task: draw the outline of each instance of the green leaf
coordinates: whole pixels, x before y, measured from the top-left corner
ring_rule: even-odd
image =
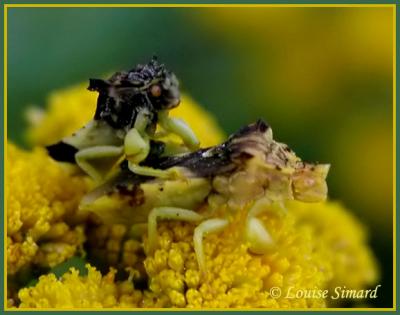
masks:
[[[81,257],[74,256],[69,259],[58,265],[52,268],[49,273],[53,273],[54,274],[58,277],[60,277],[64,274],[69,271],[70,268],[74,268],[78,270],[80,275],[82,276],[86,276],[88,272],[85,266],[87,262]]]

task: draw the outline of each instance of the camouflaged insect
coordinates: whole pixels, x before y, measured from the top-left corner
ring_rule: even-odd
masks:
[[[228,211],[237,211],[249,203],[253,205],[248,213],[245,232],[245,236],[253,253],[265,253],[275,243],[257,215],[272,208],[283,208],[283,201],[294,199],[306,202],[317,202],[325,200],[327,193],[326,177],[329,169],[329,165],[304,163],[287,145],[273,140],[272,129],[260,119],[258,122],[245,126],[220,145],[174,156],[162,157],[156,154],[148,156],[144,164],[162,169],[178,168],[185,179],[166,180],[139,176],[125,168],[114,178],[87,195],[82,202],[81,209],[96,213],[104,222],[125,224],[134,228],[146,225],[148,236],[148,253],[153,252],[157,245],[157,219],[167,219],[198,222],[194,235],[194,245],[200,268],[205,272],[205,264],[202,243],[204,233],[217,232],[227,226],[230,221],[226,218],[216,217],[216,210],[227,204]]]

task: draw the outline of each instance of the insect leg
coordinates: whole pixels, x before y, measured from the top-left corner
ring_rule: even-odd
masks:
[[[229,221],[225,219],[220,219],[216,218],[214,219],[210,219],[203,222],[195,228],[193,242],[194,240],[194,247],[199,266],[199,270],[203,273],[206,271],[204,251],[203,248],[203,237],[205,234],[218,232],[224,229],[228,225]]]
[[[144,160],[147,156],[150,150],[150,145],[149,140],[145,138],[139,133],[137,129],[133,128],[128,131],[125,137],[124,142],[124,148],[127,159],[131,162],[137,164]]]
[[[182,177],[177,169],[173,168],[167,170],[163,170],[157,169],[151,167],[138,165],[139,163],[146,159],[150,151],[150,140],[146,137],[142,136],[137,129],[133,128],[129,130],[124,140],[124,148],[127,160],[128,160],[128,167],[133,173],[144,176],[163,178],[167,179],[172,178],[177,178]]]
[[[156,169],[151,167],[143,166],[132,163],[128,161],[128,167],[130,171],[138,175],[153,177],[155,177],[163,179],[185,179],[186,177],[181,173],[177,167],[174,167],[166,170]]]
[[[199,148],[200,143],[196,136],[189,126],[182,120],[177,118],[173,118],[169,117],[167,111],[163,111],[158,113],[159,124],[166,130],[175,134],[179,136],[188,147],[193,150]]]
[[[267,229],[264,225],[262,221],[256,217],[259,214],[269,211],[275,211],[274,209],[277,205],[279,208],[279,204],[273,203],[266,198],[262,198],[256,202],[249,211],[247,217],[245,231],[245,236],[250,245],[249,249],[254,253],[258,254],[262,254],[268,252],[274,245],[274,241]]]
[[[249,248],[251,252],[258,254],[263,254],[269,251],[274,245],[274,241],[266,228],[261,220],[255,217],[248,217],[246,223],[246,239],[249,243],[250,247]]]
[[[180,208],[172,207],[157,207],[152,210],[149,215],[148,220],[148,251],[151,255],[153,253],[156,247],[157,243],[157,220],[159,219],[176,220],[192,222],[196,222],[202,220],[204,217],[194,211]]]

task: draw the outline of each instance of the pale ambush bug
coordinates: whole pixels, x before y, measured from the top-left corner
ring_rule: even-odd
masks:
[[[116,72],[109,80],[91,79],[88,89],[99,93],[96,111],[93,119],[82,128],[72,135],[63,139],[58,143],[47,147],[49,153],[55,160],[67,162],[77,163],[81,169],[97,181],[102,181],[109,175],[111,170],[117,170],[120,162],[127,158],[129,168],[133,173],[149,176],[169,178],[178,175],[175,169],[164,171],[139,165],[149,154],[152,142],[166,133],[175,133],[183,140],[185,147],[173,145],[164,148],[164,154],[171,154],[197,149],[199,142],[191,129],[180,119],[168,117],[169,110],[178,106],[180,102],[180,94],[178,81],[175,75],[169,71],[154,58],[146,65],[138,65],[130,71]],[[161,126],[164,132],[156,133],[157,125]]]
[[[122,169],[117,176],[94,190],[83,199],[81,209],[96,213],[105,223],[122,223],[132,227],[133,231],[144,226],[147,230],[148,236],[147,253],[151,254],[157,247],[157,220],[179,220],[199,223],[194,232],[194,247],[201,272],[206,272],[202,241],[204,234],[221,231],[230,223],[227,217],[218,217],[217,210],[226,205],[228,214],[249,204],[251,205],[247,217],[244,237],[252,252],[261,254],[270,250],[274,242],[262,222],[257,217],[261,212],[282,207],[285,200],[295,199],[307,202],[316,202],[325,200],[327,193],[326,178],[330,165],[304,163],[286,145],[273,140],[271,128],[261,120],[242,128],[225,142],[219,145],[189,153],[166,157],[150,154],[143,163],[147,166],[165,170],[176,167],[185,177],[169,180],[141,176],[131,173],[128,168]]]

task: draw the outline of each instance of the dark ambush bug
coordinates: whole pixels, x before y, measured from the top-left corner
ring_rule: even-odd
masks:
[[[175,133],[183,140],[183,145],[177,152],[182,152],[198,148],[199,142],[190,127],[182,120],[168,117],[169,111],[179,105],[180,99],[179,83],[174,73],[168,70],[154,58],[146,65],[138,65],[130,71],[117,72],[107,80],[97,79],[90,79],[89,90],[95,91],[99,93],[96,110],[93,119],[72,135],[53,145],[47,147],[49,153],[55,160],[79,164],[80,168],[97,181],[102,181],[110,174],[109,172],[117,168],[122,160],[126,159],[132,172],[143,175],[161,177],[165,178],[179,176],[175,170],[163,171],[139,165],[147,156],[151,149],[151,143],[166,133]],[[173,154],[177,149],[165,148],[166,153]],[[160,135],[156,133],[157,124],[164,130]]]

